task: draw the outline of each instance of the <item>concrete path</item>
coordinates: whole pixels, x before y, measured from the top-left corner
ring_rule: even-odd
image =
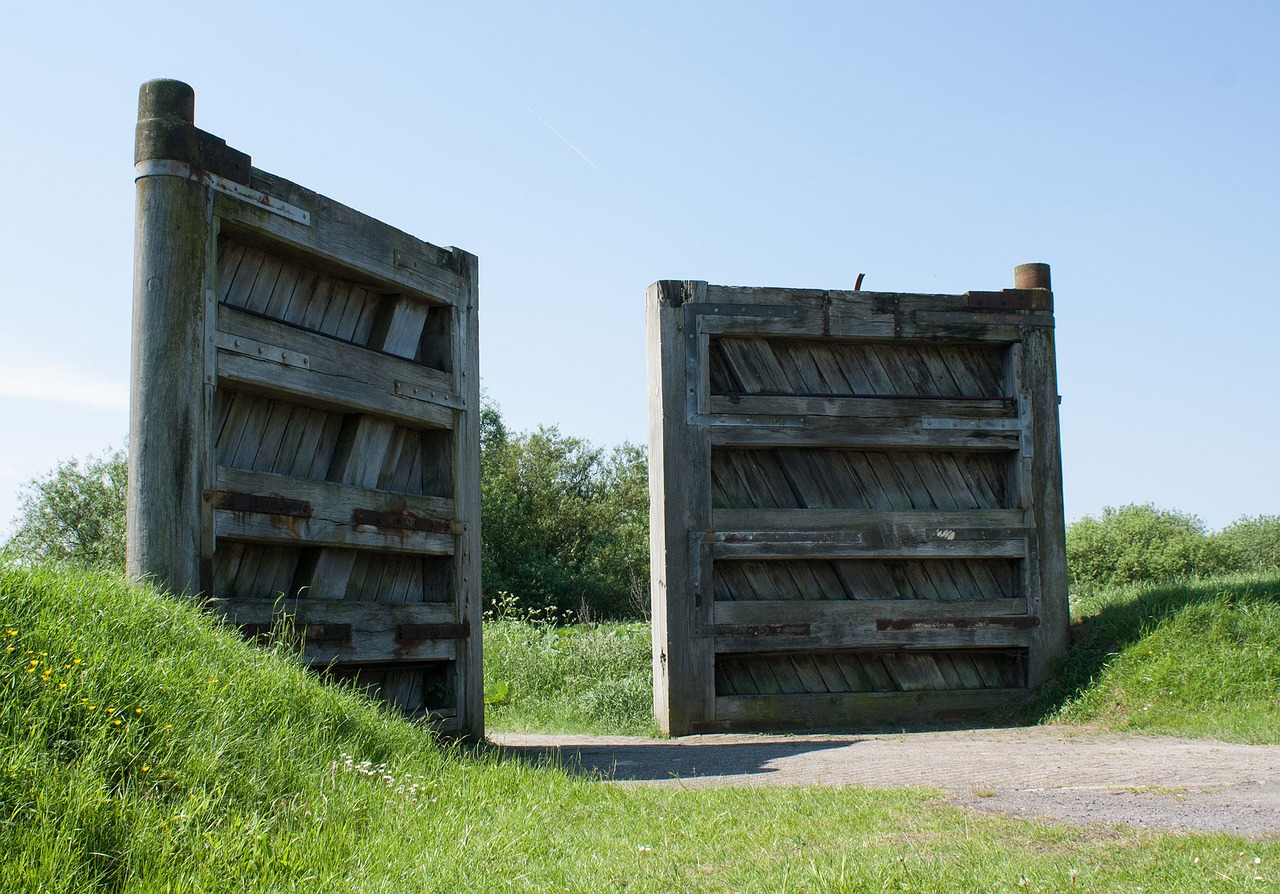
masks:
[[[614,737],[495,734],[489,739],[515,757],[551,761],[619,783],[683,786],[751,785],[932,786],[948,794],[954,803],[974,809],[1084,824],[1107,823],[1182,831],[1220,831],[1265,838],[1280,837],[1280,747],[1236,745],[1206,740],[1102,733],[1086,728],[1050,727],[870,735],[707,735],[668,740]]]

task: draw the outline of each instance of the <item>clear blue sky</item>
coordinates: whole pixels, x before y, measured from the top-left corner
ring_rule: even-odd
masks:
[[[1273,3],[516,3],[204,4],[20,4],[7,12],[0,47],[2,317],[0,330],[0,530],[15,515],[17,486],[64,458],[98,452],[126,434],[133,219],[132,144],[138,84],[155,76],[184,79],[197,90],[197,124],[252,155],[255,163],[438,244],[460,246],[481,257],[481,379],[516,428],[552,424],[601,444],[646,439],[643,288],[654,279],[687,278],[729,284],[848,288],[862,271],[867,290],[950,292],[1011,287],[1014,264],[1043,260],[1054,267],[1067,518],[1144,500],[1197,513],[1216,528],[1243,514],[1280,513],[1276,255],[1280,242],[1280,5]]]

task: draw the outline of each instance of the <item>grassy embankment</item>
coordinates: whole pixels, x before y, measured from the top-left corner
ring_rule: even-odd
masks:
[[[946,806],[929,792],[825,789],[723,790],[638,789],[604,785],[498,756],[443,747],[421,729],[382,713],[353,695],[315,683],[286,656],[246,646],[189,607],[108,575],[23,568],[0,564],[0,795],[0,891],[431,891],[546,890],[711,891],[1117,891],[1212,891],[1226,884],[1275,885],[1280,844],[1252,844],[1226,836],[1157,835],[1129,830],[1085,830],[969,814]]]

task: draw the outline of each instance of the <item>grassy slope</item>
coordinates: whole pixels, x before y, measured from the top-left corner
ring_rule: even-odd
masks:
[[[0,670],[0,891],[425,891],[552,890],[863,891],[1009,891],[1219,890],[1224,876],[1262,886],[1279,881],[1280,844],[1252,844],[1222,836],[1157,836],[1131,831],[1087,831],[965,814],[922,792],[824,789],[695,791],[605,786],[518,762],[442,748],[420,729],[384,715],[349,694],[319,686],[284,658],[247,647],[187,607],[107,576],[0,566],[0,634],[5,638]]]
[[[1095,723],[1111,729],[1137,730],[1256,743],[1280,744],[1280,574],[1231,576],[1196,582],[1157,585],[1143,584],[1098,590],[1074,602],[1073,647],[1058,667],[1053,680],[1040,691],[1033,707],[1038,718],[1075,723]]]

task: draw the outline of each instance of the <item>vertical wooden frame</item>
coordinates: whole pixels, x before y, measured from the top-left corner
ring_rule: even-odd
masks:
[[[705,297],[705,282],[661,281],[649,287],[647,294],[647,346],[650,375],[650,427],[649,446],[652,615],[655,717],[663,731],[677,736],[689,732],[694,721],[710,714],[714,697],[713,669],[709,641],[702,630],[705,616],[710,613],[710,580],[703,580],[703,534],[710,531],[710,498],[707,486],[710,464],[710,441],[706,430],[689,424],[699,408],[699,334],[692,306]]]
[[[431,245],[275,175],[253,168],[249,156],[194,126],[194,93],[179,81],[152,81],[140,91],[136,162],[138,195],[129,502],[129,572],[174,592],[203,595],[204,603],[253,637],[269,629],[283,609],[294,617],[309,661],[374,687],[391,703],[431,718],[442,730],[483,735],[480,579],[478,317],[478,259],[464,251]]]
[[[203,435],[207,428],[205,363],[206,313],[210,238],[214,231],[210,189],[191,179],[144,173],[136,178],[136,209],[128,507],[127,513],[128,571],[132,576],[150,578],[163,588],[179,593],[197,593],[204,589],[202,570],[204,508],[201,501],[209,471]],[[192,154],[182,137],[194,122],[194,92],[177,81],[154,81],[144,85],[140,93],[135,163]]]

